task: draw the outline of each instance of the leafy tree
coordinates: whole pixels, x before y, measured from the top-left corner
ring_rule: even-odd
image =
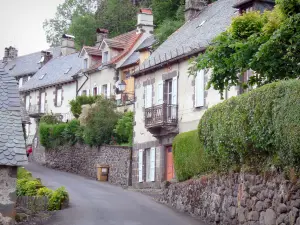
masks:
[[[61,4],[57,8],[57,10],[54,18],[44,21],[43,25],[46,35],[47,42],[51,44],[51,46],[59,46],[61,43],[61,36],[68,31],[68,30],[73,18],[95,12],[101,0],[66,0]]]
[[[234,18],[230,28],[215,38],[212,44],[204,54],[198,56],[190,70],[190,75],[199,69],[212,68],[212,75],[210,79],[208,87],[212,86],[222,94],[223,91],[235,85],[241,85],[245,87],[255,85],[259,86],[282,79],[299,77],[300,71],[299,63],[300,59],[299,55],[300,45],[298,41],[300,36],[300,0],[278,0],[274,10],[272,11],[265,11],[262,15],[257,12],[252,12],[246,13],[241,16]],[[250,78],[245,84],[241,83],[239,75],[250,69],[255,70],[255,75]]]
[[[86,119],[86,125],[84,129],[83,136],[84,142],[92,146],[100,146],[103,144],[109,144],[113,135],[115,127],[120,117],[120,114],[116,112],[116,105],[114,101],[100,97],[97,100],[96,105],[92,108],[90,110]]]
[[[136,23],[136,19],[137,7],[133,5],[130,0],[104,0],[100,5],[95,15],[97,22],[98,27],[108,29],[111,37],[113,37],[135,29]]]
[[[183,4],[184,6],[184,0],[163,0],[165,1],[159,0],[152,0],[152,4],[151,6],[153,10],[154,20],[155,18],[155,24],[158,26],[163,23],[166,19],[171,20],[178,20],[177,15],[178,9],[180,8],[182,9]],[[181,14],[183,20],[183,13],[182,15]]]
[[[118,136],[121,142],[120,144],[124,143],[128,143],[131,145],[132,145],[133,133],[133,124],[134,116],[133,112],[126,112],[118,121],[114,131]]]
[[[92,46],[95,44],[96,39],[96,35],[97,23],[93,14],[87,14],[86,15],[80,16],[74,18],[71,25],[70,24],[69,33],[70,33],[75,36],[75,46],[77,50],[81,49],[83,45]]]
[[[82,111],[82,105],[86,105],[87,104],[91,105],[96,102],[96,97],[92,96],[77,96],[76,99],[71,100],[69,104],[70,104],[71,108],[71,111],[75,118],[78,119]]]

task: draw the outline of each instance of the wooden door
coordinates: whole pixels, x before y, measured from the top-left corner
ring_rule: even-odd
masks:
[[[166,147],[166,180],[169,181],[173,179],[174,177],[174,168],[173,157],[172,146],[168,146],[170,147]]]

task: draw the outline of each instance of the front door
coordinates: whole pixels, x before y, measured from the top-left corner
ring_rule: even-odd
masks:
[[[174,168],[173,157],[172,146],[168,146],[170,147],[166,147],[166,177],[167,181],[171,181],[174,177]]]
[[[45,92],[43,92],[41,93],[40,106],[40,113],[44,113],[45,111]]]

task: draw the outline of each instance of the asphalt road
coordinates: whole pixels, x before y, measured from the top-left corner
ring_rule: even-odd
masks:
[[[72,174],[53,170],[35,164],[31,164],[25,167],[36,177],[41,178],[44,185],[54,189],[61,186],[65,186],[70,196],[70,207],[64,210],[57,212],[47,225],[205,225],[205,224],[185,214],[179,213],[167,207],[152,200],[151,198],[140,193],[129,191],[106,183],[102,183]]]

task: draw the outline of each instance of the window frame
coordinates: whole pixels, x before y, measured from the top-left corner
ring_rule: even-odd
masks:
[[[60,87],[56,89],[56,96],[55,103],[56,107],[61,107],[62,105],[63,100],[61,99],[63,99],[62,95],[63,95],[62,87]],[[59,98],[58,99],[59,93],[60,91],[60,102],[58,102]]]

